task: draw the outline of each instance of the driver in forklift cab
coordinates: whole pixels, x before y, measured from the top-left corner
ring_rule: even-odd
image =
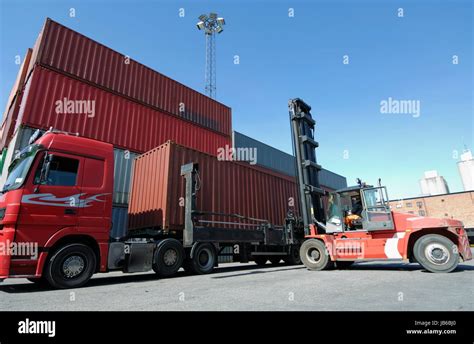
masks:
[[[355,224],[354,222],[361,219],[361,214],[363,209],[362,207],[362,203],[360,197],[352,197],[351,201],[352,205],[352,207],[350,213],[346,216],[345,221],[346,225],[351,229],[355,229]]]

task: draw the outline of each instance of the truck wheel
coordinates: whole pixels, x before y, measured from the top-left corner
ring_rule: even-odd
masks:
[[[451,272],[457,267],[459,260],[459,254],[457,250],[457,246],[449,239],[441,235],[433,234],[421,236],[415,243],[414,248],[414,254],[416,261],[420,264],[427,270],[431,272]]]
[[[322,270],[332,268],[334,265],[330,258],[329,253],[325,245],[322,241],[315,239],[310,239],[303,242],[300,249],[300,256],[303,263],[309,270]]]
[[[345,269],[353,265],[354,261],[336,261],[335,264],[337,269]]]
[[[167,277],[176,274],[183,264],[183,260],[185,255],[183,246],[178,240],[174,239],[165,239],[159,243],[156,249],[154,254],[152,268],[156,274],[162,277]]]
[[[286,263],[290,265],[298,265],[302,264],[301,258],[300,255],[300,247],[295,245],[292,245],[289,252],[289,255],[285,257],[284,258],[285,263]]]
[[[82,244],[69,244],[58,249],[51,257],[48,261],[45,270],[45,278],[52,287],[61,289],[81,287],[88,282],[94,273],[96,268],[96,256],[94,252],[89,246]]]
[[[272,265],[278,265],[280,262],[282,258],[279,256],[271,256],[273,257],[269,257],[271,258],[269,259]]]
[[[265,266],[268,260],[268,257],[264,256],[255,256],[254,259],[255,263],[259,266]]]
[[[215,250],[213,245],[209,243],[199,243],[193,251],[193,256],[188,262],[187,266],[189,270],[195,274],[207,274],[212,272],[214,268],[216,261],[216,255]]]

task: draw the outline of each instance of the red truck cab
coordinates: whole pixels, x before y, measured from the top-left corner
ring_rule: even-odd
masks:
[[[0,279],[12,277],[25,277],[33,280],[38,279],[45,273],[46,277],[54,273],[43,270],[49,254],[54,254],[58,261],[63,255],[68,257],[60,264],[49,264],[49,269],[60,269],[67,279],[78,276],[85,271],[106,271],[112,203],[114,159],[112,145],[94,140],[62,133],[48,132],[34,143],[29,145],[16,156],[9,169],[9,173],[0,198],[0,243],[2,250],[0,254]],[[77,254],[68,256],[68,249],[54,252],[56,247],[67,247],[68,243]]]

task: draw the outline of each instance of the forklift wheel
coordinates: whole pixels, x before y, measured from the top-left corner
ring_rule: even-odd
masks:
[[[427,270],[434,273],[441,272],[451,272],[457,267],[459,260],[459,254],[457,250],[457,246],[449,239],[444,236],[435,234],[431,234],[429,235],[425,235],[419,238],[415,243],[413,252],[416,260],[421,265]]]
[[[268,257],[264,256],[255,256],[254,259],[255,263],[259,266],[265,266],[268,260]]]
[[[309,270],[323,270],[328,269],[333,267],[334,265],[330,258],[329,253],[325,245],[322,241],[315,239],[310,239],[303,242],[303,243],[300,249],[300,256],[303,263]]]

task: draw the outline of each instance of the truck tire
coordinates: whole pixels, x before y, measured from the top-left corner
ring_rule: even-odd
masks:
[[[331,260],[329,253],[325,245],[322,241],[315,239],[309,239],[304,241],[300,249],[300,256],[303,263],[309,270],[323,270],[331,268],[335,265]]]
[[[45,278],[51,287],[59,289],[76,288],[83,286],[88,282],[94,273],[96,268],[96,256],[92,248],[84,244],[74,243],[76,244],[68,244],[56,250],[48,260],[44,272]]]
[[[217,258],[214,246],[209,243],[200,243],[193,249],[193,257],[187,261],[186,270],[191,272],[195,274],[207,274],[212,272],[214,268]]]
[[[428,234],[430,235],[425,235],[419,238],[415,243],[413,252],[416,260],[422,267],[431,272],[438,273],[445,273],[453,271],[457,267],[459,260],[459,254],[457,250],[457,247],[451,240],[444,236],[436,234]]]
[[[288,256],[284,257],[283,260],[284,260],[286,264],[293,265],[298,265],[302,264],[301,258],[300,255],[300,247],[296,245],[292,245],[289,251],[289,252]]]
[[[165,239],[158,244],[153,257],[153,262],[152,267],[154,271],[158,276],[165,277],[171,276],[177,273],[180,268],[182,267],[185,254],[184,249],[182,245],[178,240],[174,239]]]
[[[265,266],[268,260],[268,257],[264,256],[255,256],[254,259],[255,263],[259,266]]]
[[[354,261],[336,261],[335,264],[337,269],[345,269],[353,265]]]

